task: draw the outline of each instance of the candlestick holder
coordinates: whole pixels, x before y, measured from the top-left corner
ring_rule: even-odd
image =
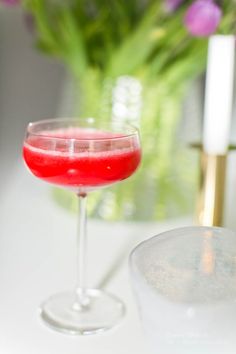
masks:
[[[225,184],[226,174],[227,158],[227,154],[223,155],[219,155],[207,154],[201,148],[200,159],[200,185],[198,198],[197,205],[197,220],[200,225],[207,226],[223,226],[224,208]]]
[[[223,226],[224,216],[225,186],[226,180],[227,167],[227,163],[228,157],[230,152],[236,151],[236,145],[230,144],[226,153],[221,155],[213,154],[207,154],[205,151],[204,153],[202,144],[191,144],[191,148],[192,147],[200,151],[200,179],[198,195],[197,200],[197,210],[196,214],[197,223],[203,226]]]
[[[196,219],[197,223],[203,226],[223,226],[224,216],[225,183],[226,179],[227,163],[228,156],[230,151],[236,150],[236,145],[230,145],[227,150],[226,154],[209,154],[204,152],[202,144],[194,143],[190,146],[200,152],[200,170],[199,187],[197,199],[196,215]]]

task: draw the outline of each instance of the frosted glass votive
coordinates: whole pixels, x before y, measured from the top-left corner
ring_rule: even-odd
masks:
[[[144,330],[150,345],[150,353],[159,354],[236,354],[236,234],[229,230],[221,228],[201,227],[186,227],[165,232],[139,244],[130,255],[131,280]]]

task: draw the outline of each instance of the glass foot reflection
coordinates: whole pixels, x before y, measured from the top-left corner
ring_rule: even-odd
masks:
[[[87,335],[102,332],[115,326],[122,318],[125,312],[125,308],[122,302],[114,296],[104,291],[95,289],[86,289],[86,297],[87,301],[86,305],[81,307],[77,302],[75,293],[62,293],[56,294],[47,299],[41,306],[40,311],[41,318],[48,326],[61,332],[70,334]]]

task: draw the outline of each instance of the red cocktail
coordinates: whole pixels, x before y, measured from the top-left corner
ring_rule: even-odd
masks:
[[[23,152],[25,162],[34,175],[48,182],[62,186],[78,190],[82,189],[85,190],[105,186],[120,181],[129,177],[137,168],[140,162],[141,156],[140,148],[137,136],[126,137],[121,134],[107,133],[99,131],[91,131],[87,129],[75,128],[68,128],[62,131],[42,132],[48,137],[34,136],[29,136],[24,143]],[[50,140],[53,139],[53,145]]]
[[[52,327],[63,332],[78,334],[89,334],[105,330],[115,325],[124,313],[124,306],[116,297],[98,289],[88,289],[86,285],[85,273],[86,227],[86,201],[87,193],[95,189],[110,185],[125,179],[132,175],[139,166],[141,158],[141,152],[139,135],[137,129],[121,122],[112,122],[108,124],[104,124],[91,118],[79,120],[58,119],[43,121],[29,124],[23,147],[23,157],[30,171],[37,177],[45,181],[73,191],[78,195],[80,208],[78,248],[78,265],[76,291],[57,294],[45,301],[41,307],[41,316],[46,323]]]

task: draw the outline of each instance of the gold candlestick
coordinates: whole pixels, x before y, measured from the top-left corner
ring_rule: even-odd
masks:
[[[223,224],[225,184],[225,182],[227,155],[213,155],[207,154],[202,151],[201,154],[201,165],[200,186],[198,202],[197,211],[197,220],[200,225],[207,226],[222,226]]]

